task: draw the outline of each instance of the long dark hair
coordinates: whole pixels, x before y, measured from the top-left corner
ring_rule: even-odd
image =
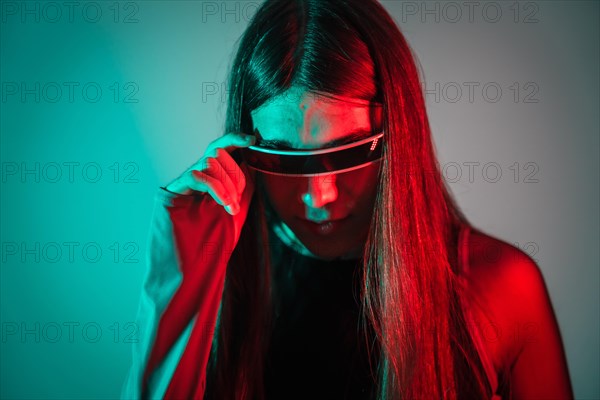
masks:
[[[460,227],[471,226],[452,198],[442,178],[433,145],[415,57],[396,24],[382,6],[373,0],[267,0],[257,11],[241,39],[230,73],[225,132],[253,132],[250,112],[294,86],[319,95],[351,97],[381,103],[383,107],[383,129],[386,133],[378,192],[363,259],[364,263],[361,314],[364,324],[374,333],[380,353],[376,383],[378,398],[431,399],[482,398],[490,396],[483,370],[469,334],[460,304],[464,292],[458,277],[457,237]],[[223,399],[251,399],[264,397],[264,360],[268,349],[272,299],[271,257],[265,209],[265,196],[257,179],[257,186],[239,242],[229,261],[224,290],[207,373],[207,397]]]

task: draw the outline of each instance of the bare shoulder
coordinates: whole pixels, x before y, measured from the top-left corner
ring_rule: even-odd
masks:
[[[553,313],[542,272],[534,260],[521,250],[507,242],[474,229],[470,233],[468,244],[469,254],[469,269],[468,282],[480,308],[480,322],[485,329],[489,349],[492,354],[496,368],[512,366],[529,341],[535,340],[543,325]]]
[[[505,241],[472,228],[469,238],[468,246],[469,252],[469,264],[473,277],[485,283],[488,289],[500,289],[503,293],[524,294],[523,288],[527,288],[526,293],[536,288],[541,289],[539,284],[543,283],[543,276],[538,266],[532,258],[521,250]]]
[[[563,344],[559,327],[543,275],[539,267],[528,255],[511,244],[473,229],[468,242],[470,267],[467,281],[475,297],[473,302],[481,305],[478,321],[483,327],[485,345],[497,373],[507,372],[510,376],[513,399],[537,398],[549,398],[572,399],[573,393]]]

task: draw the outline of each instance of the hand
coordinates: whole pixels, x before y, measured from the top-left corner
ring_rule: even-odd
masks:
[[[195,191],[207,193],[233,217],[235,228],[235,243],[237,244],[243,225],[247,216],[249,206],[254,190],[254,171],[244,163],[238,165],[232,157],[230,153],[237,148],[249,146],[255,144],[255,136],[240,133],[229,133],[209,143],[204,155],[200,159],[165,188],[172,192],[182,194],[190,194]]]

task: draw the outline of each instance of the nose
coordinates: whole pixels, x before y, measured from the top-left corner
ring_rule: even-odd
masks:
[[[320,208],[327,204],[337,200],[338,192],[336,184],[336,174],[327,174],[318,176],[308,177],[308,188],[306,193],[302,195],[302,200],[305,205],[311,208]]]

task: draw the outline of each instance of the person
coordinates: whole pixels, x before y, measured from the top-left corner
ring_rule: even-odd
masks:
[[[572,399],[573,395],[560,332],[541,271],[534,261],[519,249],[476,228],[464,216],[445,185],[435,155],[415,58],[394,20],[376,0],[267,0],[260,6],[243,35],[230,72],[225,134],[210,143],[200,159],[158,193],[150,242],[148,267],[138,313],[139,329],[143,336],[133,349],[133,364],[122,391],[124,398],[212,399],[297,398],[448,399]]]

